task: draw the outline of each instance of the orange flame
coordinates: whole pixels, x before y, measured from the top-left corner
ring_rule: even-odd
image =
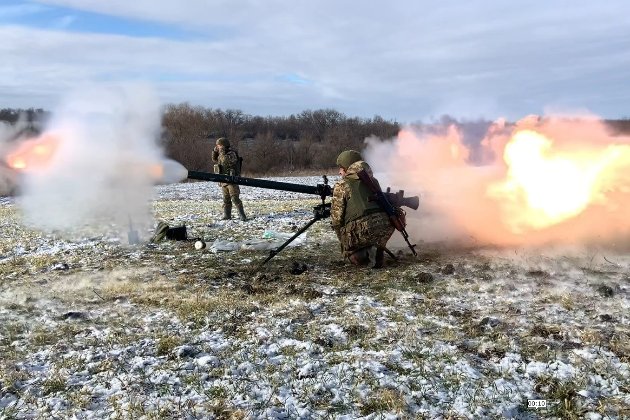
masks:
[[[9,153],[6,157],[6,162],[9,167],[19,170],[35,170],[45,168],[53,157],[59,145],[59,139],[51,135],[44,135],[34,139],[30,139],[20,143],[15,150]]]
[[[157,163],[149,166],[148,170],[150,175],[152,179],[157,180],[161,179],[164,175],[164,168],[162,164],[157,164]]]
[[[527,228],[540,229],[554,225],[578,215],[589,206],[598,202],[604,202],[606,185],[603,181],[613,175],[618,163],[630,163],[630,145],[609,145],[598,150],[592,147],[578,151],[553,151],[553,141],[540,133],[530,130],[523,130],[515,133],[505,147],[503,156],[508,168],[505,180],[491,184],[486,190],[489,196],[502,202],[506,211],[505,220],[513,232],[518,233]]]
[[[465,143],[461,132],[455,127],[442,131],[411,127],[400,132],[396,142],[371,143],[367,158],[386,170],[389,183],[422,194],[422,212],[417,214],[417,224],[408,226],[409,233],[424,240],[473,239],[475,243],[512,244],[573,243],[578,241],[615,243],[630,235],[630,220],[625,209],[630,208],[630,136],[612,135],[604,122],[595,118],[528,117],[514,124],[500,120],[490,126],[483,140],[475,147]],[[476,158],[484,163],[471,163],[473,152]]]
[[[36,171],[48,168],[51,163],[53,158],[60,148],[61,142],[66,139],[55,135],[46,133],[36,138],[26,140],[19,143],[5,158],[6,163],[10,168],[21,171],[28,172]],[[126,162],[121,169],[121,173],[126,173],[144,177],[148,175],[153,182],[161,182],[166,174],[166,170],[162,162],[156,163]],[[73,156],[73,158],[80,158],[80,156]]]

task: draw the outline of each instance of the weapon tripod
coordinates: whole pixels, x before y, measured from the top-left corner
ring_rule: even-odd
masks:
[[[277,248],[270,251],[269,256],[257,267],[256,271],[257,271],[275,256],[279,253],[294,240],[316,222],[322,219],[330,217],[331,203],[321,202],[323,203],[314,207],[313,210],[314,217],[281,245]],[[383,249],[393,260],[398,261],[398,259],[390,250],[383,246]],[[327,184],[327,179],[324,180]]]
[[[314,217],[308,223],[298,230],[295,234],[285,241],[282,245],[275,249],[271,250],[269,256],[260,264],[258,268],[260,268],[264,265],[276,255],[279,253],[294,240],[316,222],[322,219],[326,218],[330,216],[330,203],[323,203],[318,205],[313,208]]]

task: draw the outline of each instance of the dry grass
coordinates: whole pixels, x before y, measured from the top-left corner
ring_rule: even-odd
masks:
[[[623,293],[622,270],[614,274],[591,266],[584,279],[564,278],[579,294],[560,286],[562,274],[481,255],[476,251],[424,246],[417,259],[406,255],[383,270],[354,269],[341,260],[336,242],[326,223],[319,223],[310,230],[308,245],[287,249],[258,272],[253,271],[265,252],[212,253],[195,251],[190,242],[169,242],[133,248],[101,245],[63,253],[26,253],[10,257],[1,263],[0,381],[5,395],[17,395],[23,407],[19,413],[9,406],[0,412],[5,418],[39,408],[25,382],[43,396],[62,396],[74,414],[91,407],[98,397],[71,385],[78,371],[121,387],[122,392],[97,401],[110,416],[157,418],[213,416],[233,419],[270,416],[271,411],[298,418],[298,410],[286,405],[286,391],[319,416],[358,415],[459,418],[455,400],[465,390],[467,408],[490,414],[496,405],[511,400],[525,416],[526,393],[492,389],[496,381],[518,379],[524,388],[554,403],[546,414],[564,418],[579,418],[589,411],[615,417],[625,413],[622,398],[607,394],[590,401],[579,394],[592,374],[623,384],[625,379],[615,365],[578,359],[574,350],[607,351],[606,359],[628,363],[630,336],[620,321],[628,298]],[[261,236],[267,227],[264,213],[287,214],[289,221],[299,210],[304,219],[313,200],[248,203],[248,211],[257,217],[250,222],[216,225],[212,215],[221,211],[217,203],[156,202],[157,218],[167,220],[192,212],[200,217],[186,221],[194,235],[210,240],[221,237],[235,240]],[[524,376],[522,368],[507,372],[504,364],[514,354],[521,356],[520,364],[570,362],[579,373],[570,380],[561,380],[549,372]],[[45,375],[15,367],[27,360],[33,364],[36,352],[64,355],[47,365]],[[134,365],[135,356],[156,362],[155,372],[176,375],[178,382],[152,382],[153,377]],[[601,296],[592,286],[611,276],[621,283],[612,297]],[[16,237],[0,240],[1,253],[10,255],[22,233],[38,240],[35,233],[15,228]],[[195,365],[195,356],[177,356],[183,345],[217,360],[207,365]],[[254,394],[254,384],[264,390],[266,397],[249,404],[234,402]],[[0,207],[0,214],[11,220],[18,220],[12,207]],[[291,274],[290,269],[296,261],[308,266],[304,274]],[[413,407],[430,405],[435,412],[412,412]],[[378,377],[384,375],[399,386],[383,386]],[[332,387],[345,396],[333,403]],[[212,340],[225,340],[225,347],[212,347]],[[463,364],[481,376],[472,380]],[[600,321],[599,313],[610,313],[610,321]],[[53,269],[57,263],[68,263],[68,269]],[[302,372],[308,362],[318,365]],[[162,397],[160,406],[150,395]],[[620,392],[627,397],[629,389],[621,387]]]

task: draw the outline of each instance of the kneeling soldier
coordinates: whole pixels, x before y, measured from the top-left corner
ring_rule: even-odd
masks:
[[[352,150],[348,150],[341,153],[337,159],[337,165],[342,179],[334,186],[331,207],[331,224],[340,241],[342,254],[352,263],[356,265],[368,265],[375,269],[383,266],[385,246],[395,229],[392,225],[386,212],[378,205],[376,201],[370,200],[371,193],[366,185],[365,186],[356,174],[364,169],[378,186],[378,181],[373,177],[371,168],[362,158],[359,152]]]

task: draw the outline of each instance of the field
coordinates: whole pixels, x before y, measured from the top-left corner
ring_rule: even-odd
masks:
[[[190,238],[203,238],[210,247],[197,251],[190,240],[128,246],[113,233],[96,234],[89,229],[67,236],[37,231],[22,225],[18,199],[0,199],[0,418],[345,418],[523,418],[630,418],[630,256],[595,248],[551,249],[503,249],[420,243],[417,258],[410,255],[399,239],[391,244],[400,261],[388,260],[384,269],[354,268],[342,260],[335,237],[326,220],[318,222],[298,241],[258,270],[270,241],[281,239],[309,221],[317,197],[243,187],[242,197],[251,221],[219,221],[221,209],[216,185],[207,182],[156,187],[155,218],[173,225],[186,224]],[[545,400],[546,407],[528,407],[528,400]],[[283,180],[315,184],[316,177]],[[241,249],[212,252],[211,246]]]

